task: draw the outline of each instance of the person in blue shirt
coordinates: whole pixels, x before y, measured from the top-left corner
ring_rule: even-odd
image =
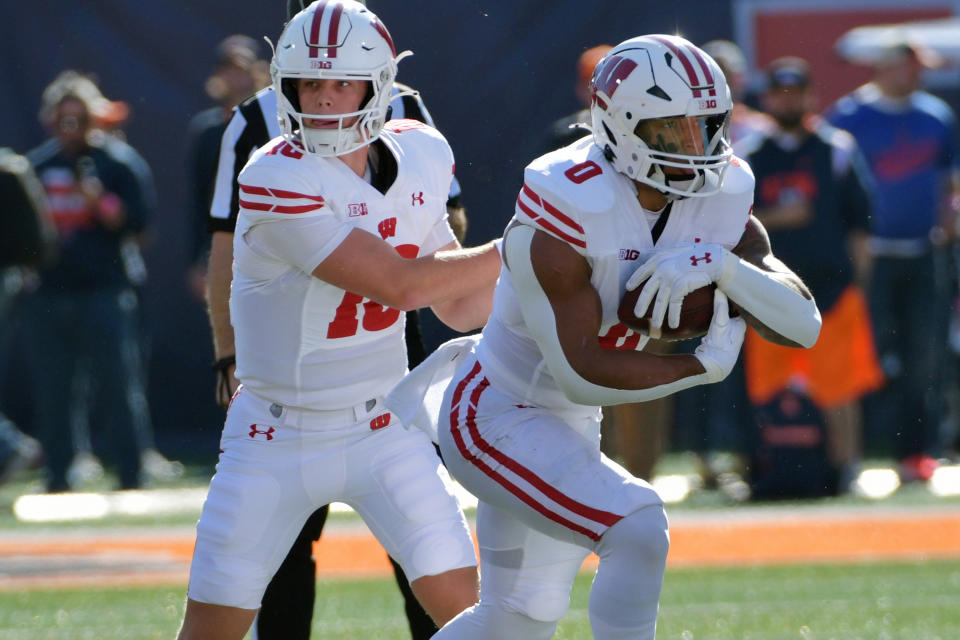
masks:
[[[868,419],[885,432],[896,434],[896,449],[903,481],[928,480],[936,469],[943,398],[942,379],[950,302],[947,247],[956,237],[956,194],[960,194],[960,160],[956,116],[944,101],[920,89],[921,72],[935,63],[931,53],[907,41],[889,45],[874,62],[874,79],[838,100],[825,115],[833,125],[851,132],[867,161],[874,188],[869,244],[874,262],[867,291],[878,351],[888,383],[868,404]]]

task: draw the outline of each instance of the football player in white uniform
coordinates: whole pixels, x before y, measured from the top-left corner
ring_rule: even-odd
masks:
[[[271,68],[283,134],[255,152],[240,176],[240,214],[234,240],[234,270],[230,307],[236,340],[237,375],[242,384],[231,403],[221,441],[222,451],[198,527],[181,640],[242,639],[254,618],[265,588],[306,519],[319,506],[338,500],[355,508],[391,556],[401,564],[425,610],[441,625],[477,600],[476,560],[469,529],[430,441],[418,430],[406,430],[383,405],[382,397],[407,371],[402,311],[429,305],[440,319],[461,332],[482,326],[489,314],[501,259],[494,244],[462,250],[447,222],[445,206],[452,178],[453,156],[444,138],[429,126],[410,120],[385,120],[398,60],[390,34],[373,13],[354,0],[330,0],[312,4],[288,23],[277,44]]]
[[[569,591],[583,559],[592,551],[600,558],[588,609],[595,639],[653,639],[668,546],[667,521],[661,499],[650,486],[601,454],[599,444],[600,406],[648,400],[688,387],[723,380],[737,360],[747,322],[779,342],[810,347],[819,333],[820,317],[811,295],[799,279],[773,256],[763,228],[752,215],[753,177],[748,165],[733,156],[727,137],[731,100],[722,72],[707,54],[680,37],[653,35],[626,40],[599,61],[592,80],[592,136],[531,162],[504,240],[504,265],[495,295],[494,311],[479,341],[448,384],[440,410],[439,443],[451,473],[480,500],[477,517],[482,569],[481,601],[444,626],[435,638],[460,640],[551,637],[569,605]],[[654,326],[676,325],[683,294],[714,281],[717,286],[712,324],[693,355],[657,355],[640,350],[647,340],[618,322],[617,311],[624,290],[648,281],[637,304],[640,312],[654,304]],[[742,317],[728,315],[733,303]]]

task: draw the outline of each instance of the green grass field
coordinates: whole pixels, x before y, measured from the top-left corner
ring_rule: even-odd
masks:
[[[661,604],[658,640],[957,640],[960,636],[960,561],[936,561],[903,563],[715,569],[668,569]],[[0,640],[122,640],[173,639],[182,612],[183,588],[72,589],[0,593]],[[391,579],[323,581],[318,584],[314,637],[327,640],[408,639],[400,597]],[[590,575],[581,575],[576,583],[569,612],[555,637],[569,640],[590,638],[587,610]]]

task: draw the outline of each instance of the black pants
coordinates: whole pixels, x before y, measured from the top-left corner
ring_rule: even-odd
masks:
[[[287,556],[267,587],[256,622],[257,640],[309,640],[315,599],[316,564],[312,554],[312,543],[320,538],[329,508],[324,505],[310,516]],[[413,640],[426,640],[437,632],[437,628],[416,599],[400,566],[390,557],[396,581],[404,598],[404,607]]]

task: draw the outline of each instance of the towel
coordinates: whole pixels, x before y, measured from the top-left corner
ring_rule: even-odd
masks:
[[[480,333],[451,340],[438,347],[430,356],[406,375],[386,396],[385,405],[402,423],[408,429],[415,427],[425,432],[434,444],[438,442],[437,432],[440,410],[444,394],[458,367],[475,348],[480,339]]]

